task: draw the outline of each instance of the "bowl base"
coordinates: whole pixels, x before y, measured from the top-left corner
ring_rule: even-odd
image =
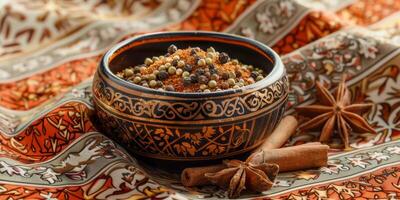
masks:
[[[162,170],[167,171],[173,173],[179,173],[186,168],[191,167],[195,167],[208,166],[212,165],[221,164],[223,160],[233,160],[231,159],[245,160],[251,153],[252,152],[247,152],[242,154],[224,158],[222,159],[210,160],[188,161],[163,160],[146,157],[132,153],[129,154],[134,157],[139,163],[145,165],[158,168]]]

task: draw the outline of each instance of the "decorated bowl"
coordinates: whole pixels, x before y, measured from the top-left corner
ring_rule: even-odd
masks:
[[[280,121],[284,113],[288,94],[288,81],[284,67],[278,55],[268,47],[257,41],[234,35],[210,32],[166,32],[143,35],[125,40],[109,50],[102,59],[93,81],[93,98],[98,124],[101,130],[135,155],[152,159],[186,161],[205,161],[237,156],[255,149],[264,141]],[[144,87],[125,81],[114,74],[127,66],[133,66],[141,64],[146,57],[161,56],[172,43],[180,48],[195,47],[205,48],[212,46],[219,51],[228,53],[232,58],[236,58],[244,63],[262,67],[267,73],[265,78],[252,84],[240,88],[204,93],[197,93],[162,91]]]

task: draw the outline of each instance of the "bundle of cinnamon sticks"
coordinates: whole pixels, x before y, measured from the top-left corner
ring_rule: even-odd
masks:
[[[279,165],[279,172],[282,172],[322,167],[327,165],[329,145],[324,145],[318,142],[308,143],[302,145],[280,148],[295,133],[298,123],[296,118],[292,116],[285,116],[277,127],[259,148],[251,154],[247,160],[241,164],[239,164],[234,168],[239,170],[241,166],[246,166],[249,168],[254,168],[254,166],[258,166],[265,163]],[[228,171],[227,168],[232,166],[222,165],[215,165],[200,167],[186,168],[181,175],[181,181],[183,185],[189,187],[213,184],[217,182],[209,177],[211,174],[215,174],[223,170]],[[243,184],[251,184],[247,183],[243,182]],[[232,183],[233,179],[230,183],[231,185]],[[229,183],[224,183],[228,185]]]

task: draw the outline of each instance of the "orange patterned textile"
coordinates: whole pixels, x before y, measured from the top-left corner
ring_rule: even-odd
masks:
[[[228,194],[213,186],[185,188],[174,178],[160,169],[140,163],[115,142],[96,129],[96,121],[92,119],[93,108],[91,87],[92,79],[102,55],[115,44],[131,36],[160,31],[199,30],[224,32],[252,38],[270,46],[281,56],[290,80],[290,91],[287,113],[292,113],[295,106],[309,104],[315,101],[315,81],[323,82],[331,91],[336,88],[342,75],[347,74],[347,83],[355,101],[374,103],[374,108],[364,117],[375,127],[378,134],[366,133],[350,136],[350,151],[332,150],[327,166],[318,169],[280,173],[272,189],[260,194],[244,194],[242,198],[261,199],[400,199],[400,0],[172,0],[128,0],[114,1],[92,0],[42,0],[38,1],[22,0],[0,2],[0,199],[190,199],[226,199]],[[319,136],[310,132],[292,137],[287,145],[296,145],[315,140]]]
[[[7,108],[15,110],[29,110],[53,98],[58,95],[66,92],[73,86],[75,86],[91,77],[94,73],[100,59],[97,55],[96,57],[89,57],[81,59],[69,61],[53,69],[37,74],[31,76],[24,79],[8,83],[0,84],[0,105]]]

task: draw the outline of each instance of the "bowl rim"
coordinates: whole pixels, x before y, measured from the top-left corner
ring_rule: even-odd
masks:
[[[253,39],[248,38],[232,34],[208,31],[173,31],[169,32],[157,32],[144,34],[129,38],[115,45],[106,52],[101,59],[99,69],[104,75],[112,81],[130,90],[138,91],[154,95],[169,96],[187,98],[204,98],[250,92],[264,88],[280,80],[285,74],[285,68],[279,56],[276,52],[266,45]],[[179,37],[180,36],[202,37],[206,38],[209,37],[247,43],[271,57],[273,64],[272,70],[263,79],[252,84],[235,89],[230,89],[218,91],[206,92],[186,92],[166,91],[162,91],[137,85],[118,77],[110,70],[109,65],[111,57],[118,51],[128,46],[132,43],[142,41],[148,39]],[[247,47],[250,51],[256,51],[254,50]]]

